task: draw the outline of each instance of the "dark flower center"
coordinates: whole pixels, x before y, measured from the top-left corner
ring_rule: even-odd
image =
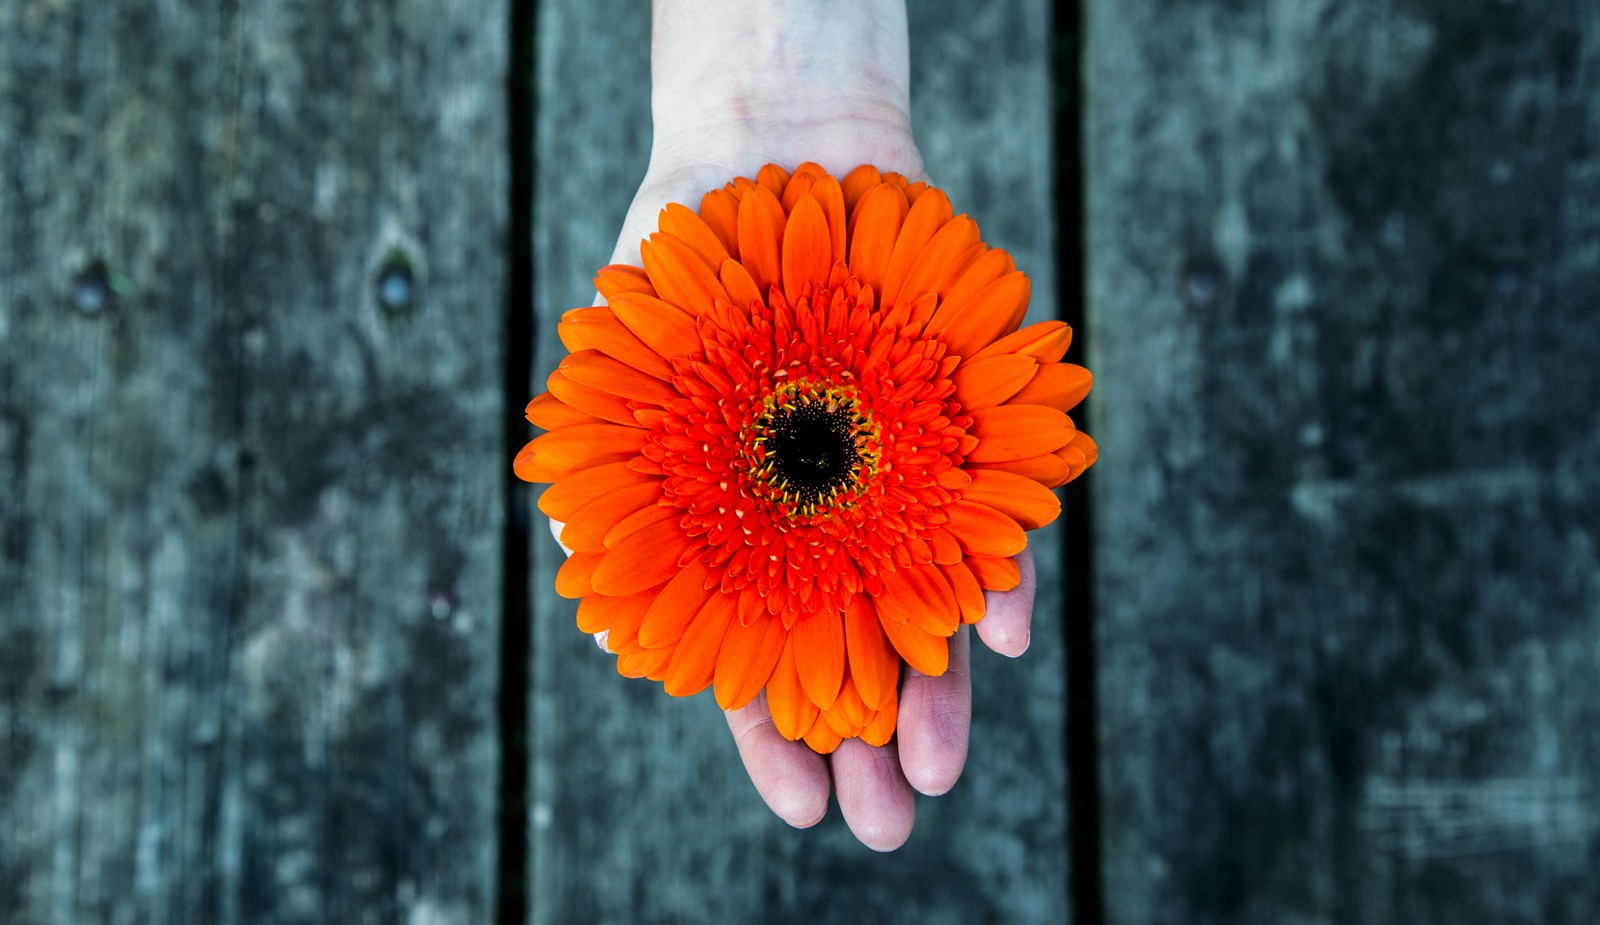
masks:
[[[774,463],[774,472],[805,505],[815,505],[849,483],[854,477],[860,458],[855,442],[855,414],[852,408],[836,405],[830,410],[824,403],[802,402],[787,410],[779,410],[773,415],[767,428],[766,446],[769,459]]]

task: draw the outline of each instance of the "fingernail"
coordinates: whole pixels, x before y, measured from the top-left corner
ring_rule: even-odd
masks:
[[[1031,645],[1031,630],[1030,630],[1025,640],[1023,648],[1018,652],[1016,657],[1019,657],[1026,653]]]

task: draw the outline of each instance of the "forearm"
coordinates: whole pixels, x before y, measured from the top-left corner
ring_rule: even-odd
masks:
[[[792,167],[802,160],[814,160],[839,175],[863,161],[916,176],[922,169],[910,132],[908,49],[904,0],[656,0],[653,9],[652,65],[653,169],[684,163],[710,164],[737,173],[752,174],[763,162],[774,161]]]

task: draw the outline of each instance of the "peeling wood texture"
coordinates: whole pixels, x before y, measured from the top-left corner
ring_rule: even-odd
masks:
[[[485,922],[492,914],[495,883],[496,677],[506,448],[501,445],[505,190],[504,4],[405,3],[151,4],[10,0],[0,5],[0,479],[0,909],[4,923]]]
[[[1068,920],[1062,626],[1052,615],[1039,619],[1027,657],[1013,663],[975,645],[976,715],[968,770],[951,795],[918,801],[917,827],[908,845],[892,855],[875,855],[854,841],[834,805],[826,822],[808,831],[791,830],[768,811],[743,772],[722,716],[709,692],[688,700],[668,698],[655,683],[619,678],[613,661],[574,627],[574,606],[550,591],[560,553],[541,527],[535,530],[531,892],[536,923],[802,922],[1051,923]],[[930,174],[1033,279],[1034,313],[1046,318],[1057,312],[1048,3],[910,3],[914,125]],[[553,332],[560,312],[591,299],[593,271],[606,261],[649,154],[648,13],[645,3],[550,0],[540,10],[535,245],[540,383],[562,352]],[[1060,613],[1059,539],[1053,530],[1037,540],[1042,569],[1041,615]]]
[[[1089,485],[1096,505],[1098,657],[1108,920],[1115,923],[1424,922],[1588,923],[1600,919],[1600,478],[1596,477],[1600,339],[1600,21],[1591,2],[1161,2],[1093,0],[1087,4],[1087,229],[1095,432],[1104,450]]]

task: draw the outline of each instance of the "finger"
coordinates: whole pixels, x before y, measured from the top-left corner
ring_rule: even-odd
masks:
[[[1031,622],[1036,586],[1036,567],[1031,548],[1026,548],[1015,558],[1021,575],[1018,587],[1006,592],[985,592],[985,615],[976,625],[978,635],[989,648],[1003,655],[1014,658],[1024,654],[1031,642]]]
[[[911,833],[915,818],[914,794],[904,774],[895,742],[879,747],[870,746],[859,739],[847,739],[840,743],[832,757],[832,771],[841,813],[855,837],[871,850],[882,852],[893,851],[905,843]]]
[[[764,692],[743,708],[725,713],[741,758],[752,782],[770,809],[787,823],[798,828],[806,828],[819,823],[826,813],[830,785],[825,760],[802,741],[787,741],[775,729]]]
[[[970,641],[965,626],[949,639],[949,662],[945,674],[936,677],[923,674],[906,665],[907,679],[901,689],[897,730],[901,763],[906,778],[917,791],[929,795],[943,794],[953,787],[962,772],[967,754],[971,720]]]

